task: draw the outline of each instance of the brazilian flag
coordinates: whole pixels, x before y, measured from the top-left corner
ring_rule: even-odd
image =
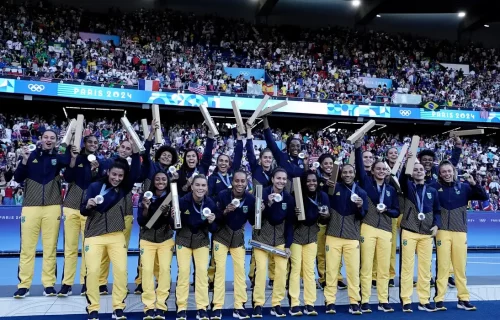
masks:
[[[424,108],[425,108],[431,111],[434,111],[439,108],[439,105],[436,103],[432,101],[427,102],[424,106]]]

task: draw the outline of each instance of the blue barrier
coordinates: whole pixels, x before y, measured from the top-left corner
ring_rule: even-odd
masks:
[[[155,92],[122,88],[81,85],[62,83],[31,81],[0,78],[0,93],[33,95],[38,96],[49,96],[63,98],[82,99],[131,103],[154,104],[165,106],[179,106],[195,108],[203,104],[211,108],[232,110],[231,101],[235,99],[235,95],[199,95],[192,93],[164,92]],[[363,105],[336,103],[331,100],[324,100],[308,101],[290,98],[287,105],[275,112],[285,113],[355,117],[386,118],[412,120],[425,120],[482,123],[500,123],[500,112],[491,112],[483,114],[479,111],[471,110],[444,110],[432,111],[414,106]],[[240,103],[240,110],[253,111],[258,107],[262,97],[247,96],[237,96]],[[277,103],[274,98],[268,102],[266,106],[271,106]]]
[[[500,237],[497,236],[500,223],[500,213],[488,212],[469,212],[468,219],[468,244],[469,248],[478,249],[500,249]],[[20,228],[21,206],[0,206],[0,254],[18,254],[20,249]],[[139,237],[139,227],[137,223],[134,223],[130,243],[129,250],[134,251],[138,251]],[[61,224],[57,249],[59,253],[64,251],[64,231],[63,224]],[[245,231],[245,239],[248,241],[251,237],[252,227],[247,224]],[[42,252],[41,240],[38,242],[37,251]],[[134,209],[134,216],[136,216],[136,209]],[[247,243],[247,249],[250,249]]]

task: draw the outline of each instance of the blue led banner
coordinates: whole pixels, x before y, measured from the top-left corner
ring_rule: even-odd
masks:
[[[54,83],[0,78],[0,93],[8,93],[96,100],[135,103],[156,104],[170,106],[197,107],[202,104],[206,104],[208,108],[232,109],[231,101],[237,99],[240,103],[240,110],[254,111],[260,103],[260,98],[241,97],[210,95],[199,95],[191,93],[157,92],[101,86],[94,86],[60,83]],[[432,111],[414,106],[387,106],[340,104],[333,103],[289,100],[287,105],[276,112],[304,114],[356,117],[384,118],[416,120],[427,120],[484,123],[500,123],[500,113],[494,111],[483,115],[480,111],[466,110],[440,110]],[[277,100],[269,100],[268,105],[275,105]]]
[[[378,86],[379,86],[383,87],[385,84],[386,88],[391,89],[392,87],[392,80],[390,79],[377,78],[369,77],[359,77],[361,78],[358,78],[362,80],[364,85],[368,88],[378,88]]]
[[[263,69],[240,68],[235,68],[228,67],[224,68],[224,72],[230,75],[234,78],[236,78],[241,75],[243,75],[246,80],[250,79],[250,77],[254,77],[257,81],[258,80],[262,78],[265,78],[265,70]]]

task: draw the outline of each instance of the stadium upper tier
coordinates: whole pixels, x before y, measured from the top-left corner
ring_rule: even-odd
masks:
[[[189,90],[237,94],[265,92],[299,99],[328,100],[346,104],[391,103],[396,93],[419,97],[422,104],[433,102],[442,106],[466,108],[481,111],[498,107],[499,93],[497,70],[498,58],[497,51],[472,44],[462,45],[403,35],[374,32],[361,32],[339,27],[332,27],[315,30],[275,28],[210,16],[199,16],[173,11],[152,11],[142,10],[129,13],[110,12],[104,15],[89,13],[80,9],[52,6],[17,6],[4,3],[0,5],[0,73],[45,81],[72,81],[137,88],[142,80],[158,80],[156,85],[163,90]],[[263,70],[263,73],[241,72],[227,72],[228,67]],[[443,62],[464,65],[453,69],[444,67]],[[82,31],[88,31],[102,36],[95,37]]]

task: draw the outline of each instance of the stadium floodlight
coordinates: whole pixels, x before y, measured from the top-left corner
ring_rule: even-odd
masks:
[[[379,14],[376,15],[377,18],[381,18],[381,15]]]
[[[460,12],[458,12],[458,17],[462,18],[466,16],[466,13],[462,11]]]
[[[484,27],[488,28],[491,27],[487,24],[485,24]]]
[[[359,7],[361,3],[361,1],[359,0],[353,0],[352,3],[353,6],[355,7]]]

